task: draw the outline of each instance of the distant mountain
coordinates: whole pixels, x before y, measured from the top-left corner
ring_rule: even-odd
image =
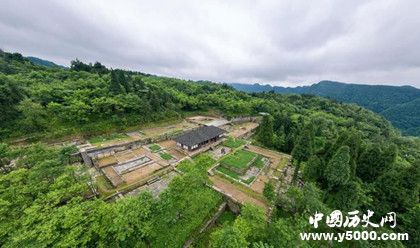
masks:
[[[406,130],[406,133],[414,135],[420,136],[420,97],[414,100],[406,103],[396,105],[385,110],[380,113],[382,115],[390,121],[396,126],[403,130]]]
[[[49,67],[54,67],[67,68],[64,66],[56,64],[53,62],[46,60],[35,57],[29,56],[25,58],[29,59],[28,60],[37,65],[39,65]]]
[[[251,85],[234,83],[230,84],[236,89],[247,92],[254,92],[273,91],[277,93],[306,94],[316,95],[334,99],[340,101],[350,103],[355,103],[369,109],[382,115],[390,121],[406,135],[415,135],[420,136],[420,89],[410,86],[396,86],[374,85],[352,84],[329,81],[322,81],[311,86],[291,87],[284,87],[255,84]]]

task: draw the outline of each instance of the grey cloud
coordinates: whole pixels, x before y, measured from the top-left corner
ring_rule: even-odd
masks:
[[[396,84],[410,84],[420,88],[420,15],[420,2],[413,0],[338,1],[334,0],[310,1],[301,0],[279,1],[181,1],[168,0],[146,1],[63,1],[43,0],[37,1],[5,0],[0,2],[0,47],[6,50],[20,52],[27,55],[33,55],[67,65],[70,60],[77,58],[89,62],[100,61],[110,67],[144,71],[150,73],[192,79],[205,79],[224,82],[265,83],[280,85],[301,85],[328,79],[349,82]]]

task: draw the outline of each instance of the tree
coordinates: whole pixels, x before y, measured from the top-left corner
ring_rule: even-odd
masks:
[[[356,171],[358,177],[359,177],[364,181],[369,183],[374,181],[382,174],[395,162],[398,151],[397,147],[394,145],[390,145],[381,147],[375,144],[370,144],[360,157]]]
[[[210,247],[215,248],[241,248],[248,247],[249,243],[241,232],[241,231],[236,228],[233,226],[227,226],[211,234]]]
[[[374,183],[376,191],[375,191],[373,204],[376,210],[383,214],[392,211],[402,213],[416,205],[419,201],[420,179],[420,160],[417,161],[407,168],[394,168],[381,175]]]
[[[276,193],[275,193],[273,184],[270,182],[266,182],[263,190],[263,194],[269,201],[273,201],[275,199]]]
[[[282,129],[280,130],[274,134],[273,139],[273,148],[275,148],[277,150],[282,151],[284,146],[285,146],[285,137],[282,131]]]
[[[416,206],[412,208],[406,213],[402,216],[402,223],[397,226],[398,229],[402,232],[407,232],[411,238],[408,240],[406,242],[407,247],[413,247],[411,248],[417,247],[420,242],[420,230],[418,226],[420,222],[420,206],[418,203]]]
[[[287,133],[285,139],[282,150],[283,152],[288,153],[292,152],[294,145],[295,137],[293,133]]]
[[[192,231],[198,229],[213,210],[220,204],[221,196],[210,188],[206,186],[208,179],[206,170],[201,166],[198,165],[188,168],[191,169],[184,174],[173,179],[166,190],[160,196],[160,200],[157,205],[154,213],[153,230],[151,243],[150,247],[181,247],[185,241],[190,237]]]
[[[227,225],[213,233],[211,237],[210,247],[215,247],[238,248],[248,247],[250,243],[259,241],[264,239],[267,226],[265,213],[263,209],[253,205],[246,204],[241,207],[241,215],[234,221],[233,225]]]
[[[72,61],[71,60],[71,64],[70,69],[76,71],[82,71],[91,72],[92,70],[92,69],[91,65],[86,64],[82,62],[77,59]]]
[[[122,93],[122,89],[120,83],[121,76],[120,75],[121,72],[117,70],[111,70],[111,76],[109,89],[111,93],[115,94],[119,94]]]
[[[26,99],[22,101],[18,105],[17,109],[21,112],[22,117],[21,121],[22,125],[25,130],[30,132],[33,131],[43,131],[47,126],[47,111],[38,103],[34,102],[30,99]]]
[[[141,95],[145,92],[147,92],[146,86],[143,80],[138,76],[136,76],[132,78],[132,85],[135,92],[140,95],[141,93]]]
[[[10,119],[14,116],[18,116],[16,114],[16,105],[23,99],[24,95],[22,88],[19,85],[14,79],[0,74],[0,125]]]
[[[261,241],[257,242],[255,242],[252,244],[252,248],[273,248],[275,247],[269,244],[265,243],[264,243]]]
[[[74,100],[71,104],[71,105],[66,108],[67,115],[66,117],[68,121],[78,123],[83,123],[88,122],[89,118],[88,117],[90,112],[92,108],[84,102],[79,100]]]
[[[272,223],[269,227],[268,232],[268,237],[267,239],[269,243],[275,247],[311,247],[306,241],[302,241],[297,234],[304,231],[303,226],[307,225],[307,219],[305,220],[302,218],[296,217],[298,218],[279,218]]]
[[[5,143],[0,143],[0,172],[8,171],[7,165],[10,163],[9,154],[9,148],[7,144]]]
[[[270,147],[273,143],[273,118],[269,115],[264,115],[263,118],[259,128],[258,135],[257,137],[260,142],[266,146]]]
[[[325,169],[325,176],[328,186],[330,190],[337,186],[341,186],[347,183],[350,177],[350,163],[349,165],[350,157],[350,150],[348,146],[341,146],[337,151],[328,163]]]
[[[108,69],[103,65],[99,62],[95,62],[92,68],[93,71],[99,74],[104,74],[108,73]]]
[[[246,240],[252,242],[257,241],[263,239],[265,235],[266,221],[266,215],[263,209],[259,207],[248,204],[244,204],[241,209],[241,215],[235,220],[234,225],[244,236]]]
[[[297,142],[292,152],[292,157],[295,162],[294,165],[295,165],[295,169],[293,177],[293,182],[297,182],[298,175],[300,168],[301,162],[303,162],[307,161],[312,154],[313,148],[313,137],[311,129],[308,127],[304,129],[304,130],[299,137]]]
[[[327,194],[327,198],[326,203],[332,208],[339,209],[343,211],[351,211],[358,208],[364,198],[365,198],[364,193],[366,193],[362,190],[362,186],[356,181],[350,181],[345,184],[338,187],[335,191],[331,191]]]
[[[285,213],[291,216],[308,213],[312,213],[316,211],[321,212],[325,212],[327,208],[322,201],[322,191],[313,183],[305,183],[302,189],[295,186],[289,187],[285,193],[279,196],[277,203],[278,207],[278,211]]]
[[[303,173],[303,177],[306,181],[319,182],[322,178],[323,180],[324,171],[324,167],[321,160],[316,155],[312,155],[309,159],[305,166]]]
[[[350,150],[350,156],[351,174],[352,178],[356,175],[357,165],[357,159],[359,158],[360,154],[359,154],[361,149],[362,141],[361,137],[358,131],[357,131],[353,128],[349,131],[349,135],[348,138],[345,142],[346,145],[349,146]]]

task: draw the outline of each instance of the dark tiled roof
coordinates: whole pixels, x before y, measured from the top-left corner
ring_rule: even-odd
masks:
[[[202,126],[200,127],[195,129],[184,133],[176,138],[175,137],[175,141],[182,144],[182,145],[193,146],[216,137],[226,132],[226,131],[220,128],[213,126]]]

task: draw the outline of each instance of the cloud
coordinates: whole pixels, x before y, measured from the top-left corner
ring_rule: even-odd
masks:
[[[266,83],[291,86],[313,83],[325,79],[349,82],[393,84],[410,84],[420,88],[420,15],[420,2],[413,0],[401,1],[397,0],[347,1],[328,0],[314,1],[295,0],[285,1],[223,1],[219,0],[187,1],[176,0],[136,1],[96,1],[92,0],[78,1],[41,1],[3,0],[0,4],[0,47],[7,51],[17,51],[27,55],[33,55],[66,65],[75,58],[89,62],[99,61],[110,67],[144,71],[150,73],[190,79],[203,79],[223,82]]]

